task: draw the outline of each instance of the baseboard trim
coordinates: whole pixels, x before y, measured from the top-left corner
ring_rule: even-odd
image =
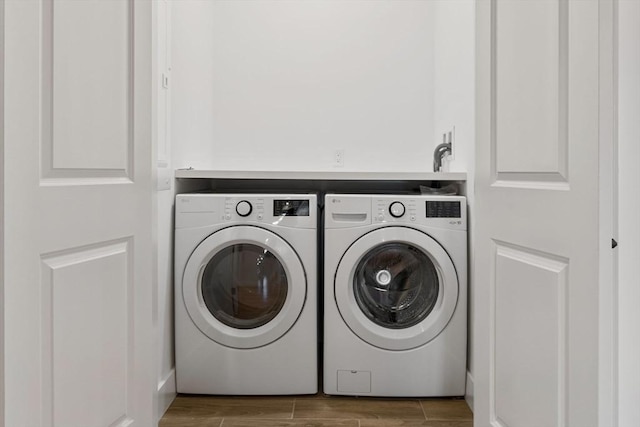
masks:
[[[160,420],[163,416],[177,395],[176,388],[176,379],[175,368],[172,368],[168,375],[164,379],[158,383],[158,387],[157,394],[158,394],[157,419]]]
[[[465,399],[468,405],[472,412],[474,412],[474,381],[473,376],[468,370],[467,372],[467,373]]]

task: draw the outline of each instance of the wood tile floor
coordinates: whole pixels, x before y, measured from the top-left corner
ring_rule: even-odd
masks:
[[[363,427],[472,427],[472,413],[463,399],[401,399],[330,396],[320,394],[313,396],[251,397],[227,397],[179,395],[160,422],[158,427]]]

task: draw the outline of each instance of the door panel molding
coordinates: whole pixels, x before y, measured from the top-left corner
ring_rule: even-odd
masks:
[[[491,288],[491,323],[490,346],[492,350],[491,361],[491,417],[493,425],[502,427],[522,425],[566,426],[567,389],[566,378],[568,366],[567,353],[567,334],[568,312],[567,298],[569,278],[569,259],[564,257],[493,239]],[[532,400],[538,402],[546,400],[546,408],[542,411],[539,403],[535,408],[529,404]],[[537,363],[530,364],[533,357]]]
[[[134,336],[133,325],[133,278],[132,274],[133,256],[132,250],[133,236],[127,238],[59,251],[42,255],[41,307],[43,364],[42,369],[42,406],[45,425],[95,425],[124,426],[132,422],[130,403],[127,399],[133,388],[133,369],[134,357],[133,348],[130,344]],[[69,371],[77,372],[71,379],[68,375]]]
[[[124,0],[94,3],[42,0],[42,46],[41,53],[42,71],[41,180],[43,185],[110,184],[133,181],[133,45],[133,0]],[[117,22],[124,31],[110,28]]]
[[[519,2],[491,0],[491,136],[492,157],[491,162],[491,172],[495,186],[552,190],[565,190],[569,189],[568,159],[568,2],[560,0],[553,2]],[[520,11],[524,6],[530,9],[526,15]],[[509,37],[501,37],[502,32],[509,32]]]

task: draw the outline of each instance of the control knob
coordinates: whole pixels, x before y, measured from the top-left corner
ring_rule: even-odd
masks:
[[[238,202],[236,206],[236,211],[239,216],[244,217],[250,215],[252,211],[252,207],[251,203],[245,200],[241,200],[243,201]]]
[[[394,202],[390,205],[389,210],[390,214],[395,218],[399,218],[403,216],[405,212],[405,207],[401,202],[395,201],[397,202]]]

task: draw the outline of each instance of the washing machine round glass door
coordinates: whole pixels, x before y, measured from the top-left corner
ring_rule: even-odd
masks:
[[[278,235],[262,228],[250,226],[233,226],[213,233],[197,246],[187,262],[183,279],[183,296],[185,305],[192,320],[204,334],[220,344],[235,348],[257,348],[273,342],[285,334],[293,326],[303,309],[306,297],[307,282],[302,262],[292,247]]]
[[[449,256],[439,243],[426,234],[411,228],[395,226],[375,230],[363,236],[350,246],[342,258],[336,272],[334,287],[336,302],[341,315],[351,330],[363,340],[377,347],[390,350],[405,350],[418,347],[431,341],[446,327],[454,312],[458,298],[459,284],[455,268]]]

